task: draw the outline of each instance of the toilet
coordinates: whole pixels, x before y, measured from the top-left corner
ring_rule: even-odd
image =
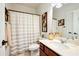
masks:
[[[29,47],[30,53],[31,51],[31,56],[39,56],[39,44],[35,43],[34,43],[30,45]]]

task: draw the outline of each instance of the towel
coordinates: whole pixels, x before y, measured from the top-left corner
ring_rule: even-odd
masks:
[[[11,46],[11,26],[8,21],[7,23],[6,21],[5,32],[6,32],[5,35],[6,39],[4,40],[8,41],[7,46]]]

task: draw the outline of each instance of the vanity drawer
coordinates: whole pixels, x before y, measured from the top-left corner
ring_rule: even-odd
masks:
[[[40,49],[43,50],[44,50],[44,46],[41,42],[40,44]]]
[[[45,47],[45,53],[49,56],[57,56],[54,52],[49,49],[50,48]]]

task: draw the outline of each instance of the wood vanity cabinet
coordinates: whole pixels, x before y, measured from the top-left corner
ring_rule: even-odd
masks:
[[[40,56],[47,56],[45,52],[44,51],[45,49],[43,44],[41,42],[40,44]]]
[[[46,46],[40,42],[40,56],[61,56],[54,51],[50,49]]]

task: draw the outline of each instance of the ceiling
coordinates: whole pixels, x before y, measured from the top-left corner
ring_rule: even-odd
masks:
[[[45,4],[43,3],[12,3],[13,4],[24,6],[31,7],[32,8],[36,8],[40,6],[41,4]],[[10,3],[10,4],[11,4],[11,3]]]
[[[55,8],[53,9],[60,9],[66,7],[79,7],[79,3],[61,3],[64,5],[60,8],[53,7]]]

